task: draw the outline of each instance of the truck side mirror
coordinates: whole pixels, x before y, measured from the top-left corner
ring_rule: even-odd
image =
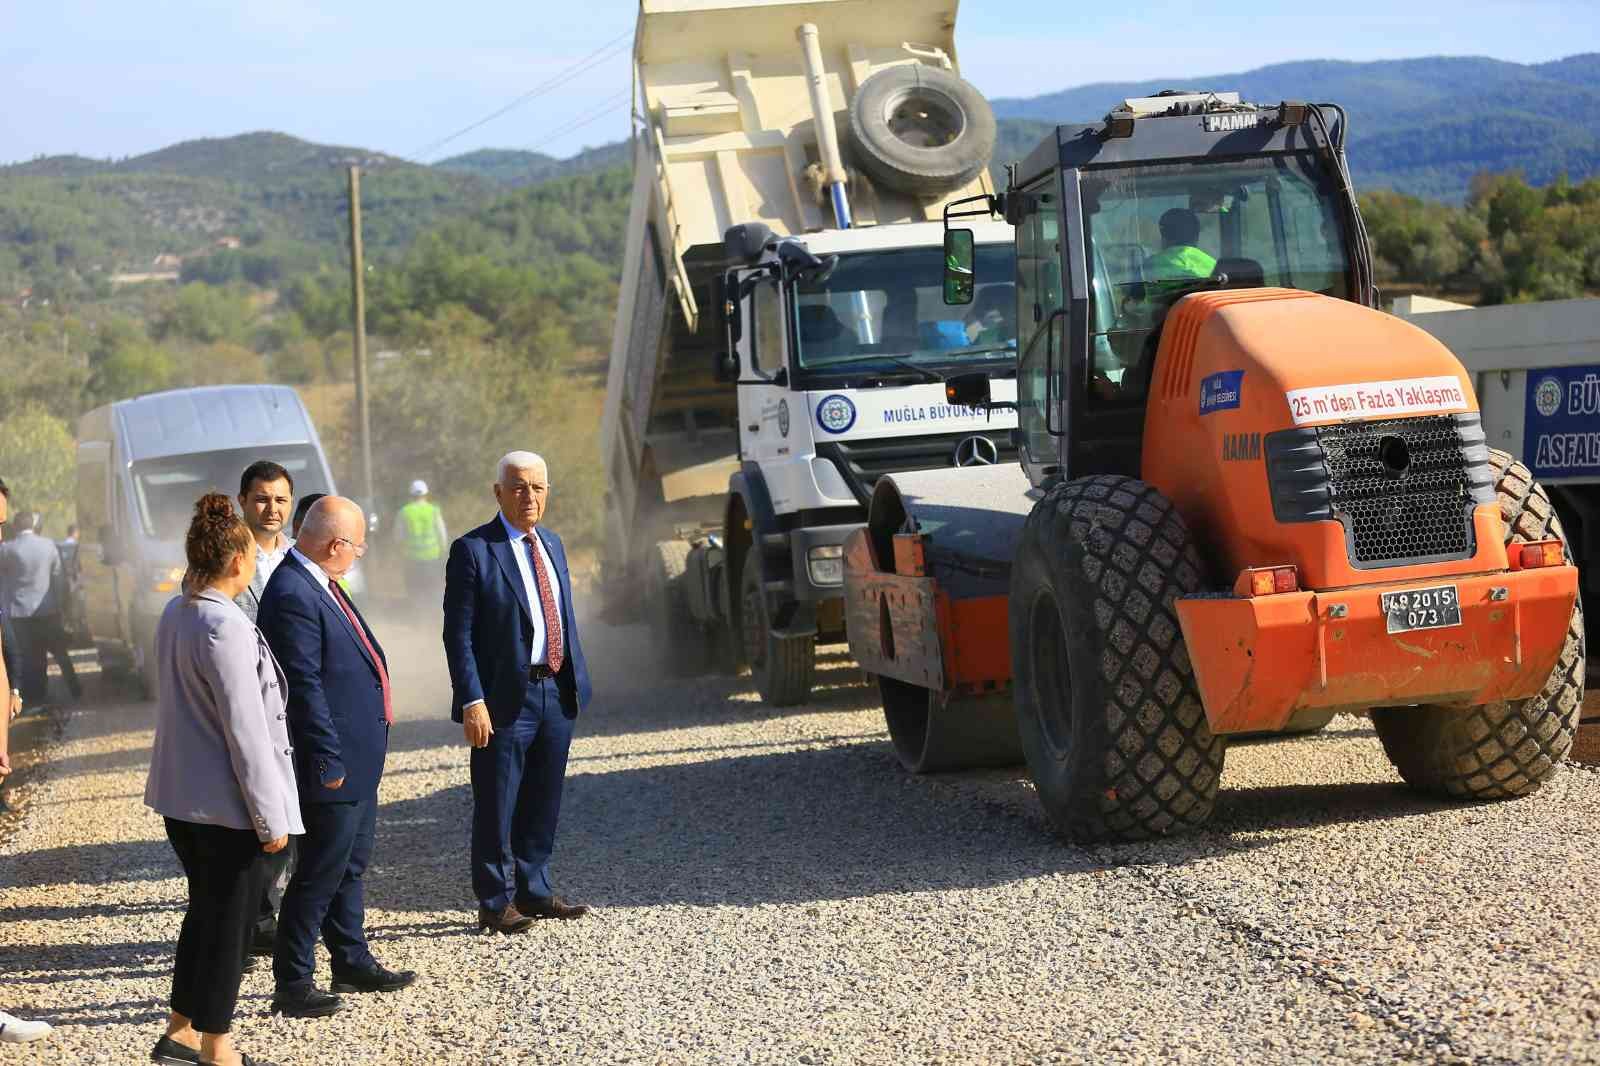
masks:
[[[975,248],[973,231],[969,229],[948,229],[944,236],[944,266],[943,297],[945,305],[965,305],[973,302],[975,287]]]
[[[730,351],[713,353],[713,374],[714,380],[720,383],[731,383],[737,381],[739,374],[739,364],[736,354]]]
[[[991,403],[990,379],[987,373],[979,371],[953,375],[944,380],[947,400],[951,405],[979,408],[988,407]]]

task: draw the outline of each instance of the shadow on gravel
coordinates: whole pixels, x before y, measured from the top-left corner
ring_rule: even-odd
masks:
[[[19,874],[27,875],[29,887],[46,887],[53,884],[103,884],[134,880],[162,880],[181,876],[181,869],[169,843],[164,837],[160,839],[140,840],[34,849],[19,857],[13,856],[0,865],[0,889],[17,884]],[[163,832],[160,821],[151,814],[153,832]],[[0,918],[10,913],[0,909]]]

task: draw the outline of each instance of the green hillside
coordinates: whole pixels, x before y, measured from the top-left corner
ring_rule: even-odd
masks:
[[[1461,202],[1475,173],[1521,170],[1533,184],[1548,184],[1564,171],[1576,179],[1600,171],[1600,54],[1585,54],[1545,64],[1524,65],[1477,57],[1437,57],[1363,63],[1324,60],[1279,64],[1239,73],[1171,77],[1135,82],[1093,84],[1026,99],[1000,99],[993,102],[1002,123],[1002,140],[1027,141],[1016,120],[1050,123],[1096,121],[1123,98],[1149,95],[1166,88],[1237,90],[1247,99],[1262,102],[1292,99],[1339,102],[1351,113],[1351,134],[1348,148],[1355,180],[1361,188],[1388,188],[1412,195]]]
[[[599,147],[587,149],[567,159],[560,159],[539,153],[520,150],[484,149],[444,159],[433,164],[436,168],[473,175],[507,186],[524,186],[629,164],[631,157],[630,142],[616,142]]]

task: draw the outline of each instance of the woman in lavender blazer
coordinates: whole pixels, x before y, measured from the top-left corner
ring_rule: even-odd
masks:
[[[200,499],[185,542],[189,568],[183,594],[169,603],[158,626],[156,645],[160,683],[155,741],[145,803],[165,818],[166,832],[188,879],[189,904],[178,940],[168,1028],[151,1055],[155,1063],[263,1066],[233,1049],[229,1035],[250,934],[270,868],[266,857],[286,847],[288,835],[304,833],[285,717],[284,678],[263,638],[233,600],[254,576],[255,542],[226,495],[212,493]]]

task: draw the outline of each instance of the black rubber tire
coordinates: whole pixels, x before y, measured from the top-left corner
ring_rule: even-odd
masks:
[[[1227,742],[1210,731],[1176,614],[1176,599],[1202,590],[1200,560],[1180,514],[1157,489],[1137,479],[1106,475],[1057,484],[1034,507],[1024,525],[1012,571],[1010,623],[1018,732],[1042,806],[1058,833],[1075,842],[1140,839],[1183,831],[1204,824],[1213,810]]]
[[[1571,749],[1583,701],[1586,652],[1582,600],[1575,604],[1561,656],[1542,690],[1531,698],[1470,707],[1425,705],[1416,707],[1374,709],[1370,716],[1387,755],[1405,781],[1415,789],[1452,799],[1469,800],[1506,799],[1531,794],[1547,780]],[[1527,467],[1504,452],[1489,449],[1508,544],[1563,536],[1562,526],[1544,489],[1535,481]]]
[[[849,123],[858,163],[874,180],[891,189],[918,197],[935,197],[966,185],[986,169],[994,151],[998,127],[991,106],[974,86],[952,73],[918,62],[886,68],[866,79],[850,103]]]
[[[916,774],[986,767],[1016,765],[1024,761],[1017,731],[1013,701],[1008,691],[948,700],[944,694],[892,678],[878,676],[886,723],[897,757],[906,770]]]
[[[741,621],[744,658],[750,666],[752,677],[765,703],[775,707],[794,706],[807,703],[813,686],[815,666],[815,636],[779,636],[773,632],[770,597],[765,593],[759,553],[753,550],[746,555],[740,577],[741,595]]]
[[[699,677],[707,671],[711,648],[705,633],[690,614],[683,584],[687,561],[692,546],[686,540],[658,541],[652,554],[649,582],[650,614],[653,639],[662,676],[673,678]]]

